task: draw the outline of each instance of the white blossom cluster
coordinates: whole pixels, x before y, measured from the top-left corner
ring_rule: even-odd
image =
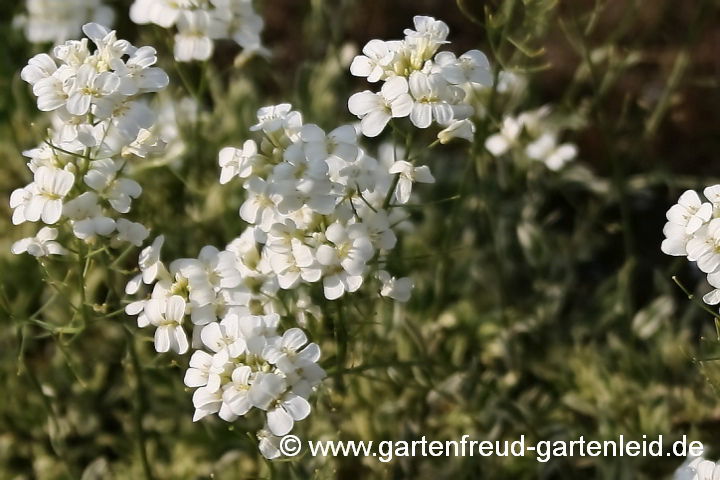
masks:
[[[448,43],[449,28],[444,22],[425,16],[416,16],[414,20],[415,30],[405,29],[405,40],[394,41],[370,40],[363,49],[363,54],[356,57],[349,68],[353,75],[366,78],[370,83],[383,82],[379,92],[365,91],[351,95],[348,104],[350,112],[361,119],[361,129],[364,136],[377,137],[385,128],[391,119],[408,117],[415,127],[425,129],[436,123],[445,129],[437,136],[442,143],[446,143],[453,138],[464,138],[472,142],[476,126],[469,120],[475,110],[467,101],[467,94],[474,84],[492,86],[493,78],[487,57],[479,50],[472,50],[458,57],[447,51],[437,52],[441,46]]]
[[[250,226],[221,251],[209,245],[203,248],[196,259],[178,259],[166,266],[160,259],[162,235],[140,253],[139,264],[141,272],[126,287],[127,294],[137,294],[142,284],[153,285],[150,297],[128,304],[126,313],[138,316],[139,327],[155,327],[155,350],[185,354],[191,347],[195,349],[186,379],[187,386],[199,387],[195,395],[196,420],[213,413],[230,422],[254,407],[267,412],[267,428],[259,432],[261,451],[270,458],[277,456],[277,436],[286,434],[294,422],[306,417],[310,410],[307,398],[325,374],[315,363],[321,354],[316,344],[308,344],[303,332],[293,327],[280,336],[275,332],[281,315],[301,322],[309,316],[319,316],[307,292],[312,284],[321,284],[324,297],[331,301],[360,288],[372,272],[380,282],[379,295],[407,302],[413,285],[409,278],[396,278],[377,267],[386,252],[396,247],[396,230],[406,218],[399,206],[409,198],[414,181],[434,181],[427,167],[415,167],[407,161],[379,162],[356,145],[357,134],[352,126],[342,126],[327,134],[314,124],[303,124],[301,115],[286,104],[260,108],[257,124],[250,129],[263,134],[259,144],[249,139],[240,149],[229,147],[220,151],[221,184],[240,177],[248,194],[239,214]],[[192,340],[185,334],[187,325],[192,324]]]
[[[265,411],[266,425],[258,434],[260,441],[259,447],[264,456],[271,459],[281,455],[275,444],[279,437],[288,434],[296,422],[306,418],[312,410],[308,400],[314,388],[326,377],[325,371],[316,363],[320,356],[320,350],[317,344],[309,343],[305,333],[299,328],[288,329],[281,335],[277,334],[278,314],[264,316],[226,317],[222,322],[213,324],[203,329],[202,341],[209,353],[200,349],[193,353],[184,381],[190,387],[199,387],[193,396],[193,402],[196,409],[194,421],[216,412],[225,421],[231,422],[254,409]]]
[[[13,224],[40,221],[47,225],[68,226],[76,238],[92,244],[100,237],[107,237],[114,248],[127,242],[140,246],[148,235],[147,229],[142,225],[117,216],[129,213],[132,200],[138,198],[142,191],[140,185],[123,174],[127,158],[134,156],[142,157],[163,149],[164,143],[149,132],[155,120],[154,112],[140,99],[143,94],[160,91],[168,85],[168,77],[163,70],[152,66],[156,61],[155,50],[150,47],[136,48],[126,41],[117,39],[114,32],[91,22],[82,28],[97,48],[91,53],[87,39],[67,42],[54,48],[52,57],[46,54],[36,55],[22,71],[21,78],[32,85],[40,111],[53,112],[52,127],[48,131],[46,140],[39,147],[24,152],[34,179],[30,184],[13,192],[10,199]],[[23,239],[12,246],[13,253],[28,252],[36,257],[67,252],[53,245],[58,233],[57,228],[45,228],[34,238]]]
[[[296,422],[308,417],[311,409],[308,398],[327,374],[316,363],[321,355],[317,344],[309,343],[305,333],[298,328],[290,328],[280,335],[278,331],[279,313],[265,313],[280,307],[274,294],[278,289],[277,280],[269,276],[258,276],[252,265],[259,260],[251,228],[222,252],[212,247],[203,247],[198,259],[182,259],[172,262],[167,269],[159,258],[164,239],[161,235],[141,252],[139,262],[141,273],[127,284],[126,293],[135,294],[142,284],[154,285],[149,299],[136,301],[126,306],[126,313],[138,316],[138,327],[155,326],[154,344],[158,352],[174,351],[182,355],[189,350],[190,344],[184,327],[187,315],[193,326],[192,345],[194,349],[185,378],[185,385],[197,389],[192,397],[195,408],[194,422],[214,413],[230,423],[254,408],[266,412],[266,426],[258,434],[261,452],[270,459],[279,456],[277,448],[278,436],[286,435]]]
[[[81,34],[81,29],[84,24],[92,22],[107,26],[112,26],[114,18],[114,11],[100,0],[26,0],[26,13],[15,18],[14,25],[23,28],[27,40],[34,43],[52,42],[56,45],[77,37]]]
[[[260,34],[264,25],[262,17],[255,13],[251,0],[135,0],[130,10],[130,19],[137,24],[155,24],[165,29],[176,28],[174,51],[175,60],[179,62],[204,61],[212,56],[214,49],[214,40],[231,39],[248,51],[261,50]]]
[[[666,238],[662,243],[661,248],[665,254],[675,256],[685,256],[691,261],[696,263],[698,268],[707,275],[707,281],[715,289],[703,297],[704,302],[710,305],[716,305],[720,303],[720,184],[704,188],[703,194],[707,201],[703,201],[696,191],[689,190],[684,192],[680,197],[677,204],[673,205],[668,211],[666,215],[668,221],[665,225],[663,231]]]
[[[372,270],[382,282],[381,295],[407,302],[413,284],[407,279],[397,279],[368,264],[396,246],[395,230],[406,217],[400,208],[388,208],[408,201],[414,181],[433,181],[427,167],[414,167],[408,162],[400,160],[388,166],[381,164],[356,145],[356,131],[350,126],[343,126],[327,134],[314,124],[303,125],[301,116],[288,103],[259,109],[259,123],[251,129],[265,134],[259,146],[252,140],[246,141],[242,149],[227,147],[220,152],[221,184],[240,177],[249,195],[240,209],[240,217],[251,225],[223,251],[209,245],[202,249],[197,259],[180,259],[171,263],[168,269],[159,259],[164,237],[159,237],[140,254],[139,264],[141,273],[128,283],[127,294],[136,294],[142,283],[153,285],[151,301],[179,294],[187,300],[186,311],[194,325],[203,326],[223,319],[228,315],[291,314],[278,298],[280,291],[297,290],[315,283],[321,284],[325,298],[332,300],[359,289]],[[188,350],[181,319],[174,317],[171,323],[179,331],[155,339],[158,351],[174,350],[180,354]],[[150,304],[143,300],[128,306],[128,313],[138,316],[139,326],[157,325],[147,313]],[[298,317],[314,309],[305,301],[294,307]],[[200,329],[193,334],[197,346]],[[397,183],[393,184],[392,172],[397,173]],[[387,195],[392,186],[394,195]]]
[[[560,143],[561,129],[548,120],[551,110],[546,106],[538,109],[521,113],[516,116],[509,115],[504,117],[500,126],[499,132],[488,137],[485,142],[485,147],[494,157],[500,157],[510,152],[520,152],[529,160],[543,163],[549,170],[558,171],[577,156],[577,147],[570,143]]]

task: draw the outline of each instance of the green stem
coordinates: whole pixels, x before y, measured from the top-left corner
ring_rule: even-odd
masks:
[[[136,431],[138,438],[138,447],[146,480],[153,480],[153,476],[147,454],[147,440],[146,433],[142,424],[142,415],[145,405],[145,393],[140,364],[134,341],[135,341],[133,334],[126,328],[124,328],[128,352],[136,378],[136,387],[135,392],[136,400],[133,413],[133,417]]]
[[[697,306],[711,315],[718,321],[718,313],[709,308],[705,303],[696,299],[695,295],[690,292],[680,281],[676,276],[673,276],[672,279],[685,294],[689,300],[697,305]]]

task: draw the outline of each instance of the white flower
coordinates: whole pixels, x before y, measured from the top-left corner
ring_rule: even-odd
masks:
[[[695,474],[692,478],[692,480],[716,480],[720,479],[720,465],[710,461],[699,458],[690,464]]]
[[[322,275],[322,270],[313,257],[311,249],[307,246],[297,239],[291,239],[291,249],[283,253],[273,253],[270,257],[270,263],[271,267],[278,277],[278,281],[280,288],[287,289],[291,289],[297,286],[301,280],[312,283],[318,281]]]
[[[703,191],[704,196],[713,204],[714,209],[713,216],[720,216],[720,185],[707,186]]]
[[[529,158],[543,162],[551,170],[556,171],[561,169],[568,162],[575,158],[577,154],[577,146],[568,143],[557,145],[557,140],[555,135],[551,133],[545,133],[526,147],[526,152]]]
[[[687,243],[694,237],[690,234],[685,233],[685,227],[669,222],[668,222],[664,225],[663,232],[666,238],[661,245],[661,249],[665,254],[673,256],[687,256]]]
[[[124,165],[124,161],[115,161],[111,159],[103,159],[91,162],[89,171],[84,177],[85,183],[104,197],[107,198],[111,206],[120,213],[126,213],[130,211],[131,200],[140,196],[142,192],[142,187],[135,181],[131,179],[120,177],[119,175],[122,170]]]
[[[298,328],[291,328],[285,332],[278,343],[267,345],[261,355],[270,363],[276,365],[285,377],[286,383],[297,391],[305,390],[309,396],[309,390],[320,383],[326,376],[325,371],[315,363],[320,359],[320,350],[318,345],[314,343],[308,343],[307,337],[303,331]]]
[[[164,28],[169,28],[175,25],[179,32],[176,38],[175,52],[177,61],[189,61],[193,59],[206,59],[210,57],[213,48],[212,39],[230,38],[249,51],[262,51],[260,36],[264,23],[262,18],[254,12],[252,2],[247,0],[135,0],[130,10],[130,20],[139,24],[153,23]]]
[[[683,227],[684,233],[689,234],[693,234],[711,219],[713,212],[713,205],[710,203],[702,202],[699,196],[695,191],[687,190],[680,197],[677,204],[672,206],[667,212],[666,217],[670,223]],[[706,189],[707,193],[713,194]]]
[[[235,257],[231,252],[225,251],[219,251],[216,247],[210,246],[205,246],[201,250],[197,259],[185,259],[176,261],[171,265],[171,269],[178,271],[188,280],[192,289],[198,289],[233,288],[238,286],[241,281],[241,276],[235,265]],[[191,299],[195,298],[191,291]]]
[[[494,156],[498,157],[506,153],[516,142],[522,130],[523,124],[513,117],[504,117],[500,132],[491,136],[486,139],[485,144],[486,149]]]
[[[231,3],[233,17],[229,25],[228,35],[243,48],[256,51],[261,49],[260,33],[264,26],[263,18],[254,12],[251,0],[236,0]]]
[[[475,125],[472,121],[468,119],[458,120],[452,121],[448,127],[438,133],[438,139],[441,144],[446,144],[455,138],[461,138],[472,142],[474,139],[474,135],[476,130]]]
[[[407,80],[403,77],[393,77],[384,83],[379,94],[368,91],[359,92],[351,96],[348,102],[348,107],[351,113],[361,118],[361,129],[364,136],[371,137],[378,136],[384,129],[391,118],[400,118],[408,116],[413,109],[413,101],[408,93],[409,89]]]
[[[211,57],[214,47],[212,39],[217,35],[215,31],[217,27],[208,12],[201,10],[195,10],[193,11],[182,11],[177,21],[178,34],[175,35],[174,56],[176,61],[181,62],[189,62],[195,60],[204,61]]]
[[[219,154],[219,164],[221,168],[220,183],[225,184],[229,182],[233,177],[247,178],[251,175],[256,162],[255,158],[258,152],[256,143],[251,140],[247,140],[243,145],[243,149],[238,149],[230,147],[223,148]]]
[[[21,79],[34,86],[37,83],[52,76],[57,70],[57,64],[50,56],[45,53],[41,53],[33,57],[28,61],[28,65],[23,68],[21,72]]]
[[[35,173],[32,196],[24,206],[23,215],[27,221],[35,222],[41,219],[43,223],[50,224],[54,224],[59,220],[62,214],[63,199],[70,191],[74,185],[75,177],[71,172],[50,167],[43,167],[37,169]],[[17,205],[17,197],[15,202]]]
[[[405,29],[404,34],[411,37],[429,37],[435,41],[446,43],[446,39],[449,33],[449,28],[444,22],[429,16],[415,16],[413,20],[416,31],[409,29]]]
[[[117,234],[115,238],[117,242],[123,243],[124,242],[128,242],[136,246],[141,246],[144,240],[149,236],[149,232],[142,224],[130,221],[120,217],[116,222],[116,226]]]
[[[258,123],[250,127],[250,131],[263,131],[269,135],[283,128],[292,130],[299,129],[302,123],[302,116],[297,112],[291,110],[292,106],[286,103],[264,107],[260,108],[257,112]]]
[[[169,76],[160,68],[152,67],[157,61],[156,50],[149,46],[144,46],[139,48],[124,62],[119,58],[112,61],[111,66],[120,79],[122,83],[126,84],[126,89],[129,94],[152,92],[156,92],[165,88],[169,83]]]
[[[366,77],[369,82],[374,83],[382,79],[385,74],[385,69],[392,59],[393,53],[386,42],[375,39],[368,42],[362,49],[364,55],[359,55],[354,58],[350,66],[350,71],[354,76],[361,77]]]
[[[714,219],[707,225],[702,227],[695,232],[695,236],[687,243],[688,260],[697,262],[698,268],[705,273],[712,274],[716,272],[720,266],[720,219]]]
[[[247,222],[258,226],[264,231],[268,231],[275,222],[275,205],[270,196],[270,188],[267,182],[258,177],[252,177],[246,182],[245,187],[249,193],[247,199],[240,208],[240,217]]]
[[[410,45],[416,48],[421,58],[430,58],[441,44],[449,43],[446,40],[449,33],[449,28],[445,23],[428,16],[415,16],[413,20],[416,30],[406,29],[404,32]]]
[[[454,85],[461,85],[467,83],[476,83],[484,86],[491,87],[493,82],[493,78],[489,62],[486,56],[478,50],[471,50],[457,58],[450,52],[441,52],[436,55],[435,61],[439,68],[439,73],[450,83]]]
[[[167,299],[152,299],[148,301],[145,307],[145,314],[152,325],[156,326],[155,337],[154,342],[156,351],[162,353],[171,350],[179,354],[186,353],[189,347],[187,337],[183,329],[182,325],[185,315],[186,302],[181,296],[175,295]]]
[[[354,161],[358,156],[359,150],[357,146],[357,134],[354,128],[350,125],[341,126],[333,130],[326,135],[324,131],[317,126],[312,124],[303,125],[301,132],[301,138],[304,143],[303,149],[308,161],[319,160],[325,161],[330,157],[335,157],[350,162]]]
[[[276,341],[278,337],[276,332],[280,319],[279,314],[272,314],[261,316],[248,316],[241,318],[239,325],[244,339],[245,339],[247,351],[254,355],[261,356],[263,351],[266,346]]]
[[[97,48],[92,58],[92,63],[98,71],[104,71],[111,67],[112,63],[126,54],[131,55],[136,49],[129,41],[117,38],[116,32],[102,25],[95,23],[86,23],[82,28],[85,35],[94,42]],[[120,88],[120,93],[125,94],[132,94],[131,92],[127,92]]]
[[[336,221],[325,230],[325,238],[332,244],[324,244],[319,246],[316,253],[317,261],[328,268],[323,280],[324,294],[329,301],[339,298],[346,292],[354,292],[362,285],[363,279],[362,275],[367,261],[371,259],[374,253],[374,249],[371,242],[362,228],[354,227],[346,228]]]
[[[390,250],[395,247],[397,240],[396,233],[392,230],[390,220],[386,211],[384,210],[373,211],[368,208],[369,212],[362,216],[362,223],[353,224],[353,229],[362,229],[364,235],[368,237],[376,249],[383,250]]]
[[[99,0],[26,0],[27,16],[16,17],[17,24],[23,27],[25,35],[30,42],[35,43],[53,42],[57,44],[79,35],[83,24],[90,21],[108,25],[112,25],[114,18],[114,13],[112,9],[105,5]]]
[[[28,220],[25,215],[25,211],[31,199],[39,193],[33,182],[25,187],[14,190],[10,197],[10,206],[13,210],[12,222],[15,226],[23,223]]]
[[[413,183],[434,183],[435,180],[428,166],[413,167],[412,164],[406,161],[397,161],[389,168],[389,173],[399,175],[396,196],[400,204],[407,203],[410,198]]]
[[[221,388],[221,376],[225,371],[225,367],[229,359],[226,354],[211,355],[204,351],[200,350],[196,350],[191,357],[189,363],[189,367],[185,374],[184,381],[185,385],[192,388],[203,387],[207,387],[208,391],[215,392]]]
[[[212,351],[217,353],[225,351],[229,358],[236,358],[246,352],[246,341],[241,330],[241,321],[236,315],[230,314],[221,321],[211,323],[202,328],[201,333],[201,338],[204,345]]]
[[[222,407],[219,413],[220,417],[227,421],[232,421],[239,416],[245,415],[252,407],[249,397],[250,383],[252,372],[251,366],[241,365],[233,370],[231,376],[231,382],[227,383],[223,388],[223,406],[226,406],[230,414],[226,413]]]
[[[256,433],[259,443],[259,450],[266,459],[272,460],[281,456],[280,445],[281,438],[272,434],[272,433],[267,426]]]
[[[413,281],[408,277],[399,278],[393,277],[386,271],[382,270],[378,272],[377,277],[383,284],[380,293],[383,296],[391,298],[403,303],[409,301],[413,287]]]
[[[254,407],[267,411],[268,428],[275,435],[282,436],[291,431],[295,421],[302,420],[309,415],[311,408],[306,399],[292,391],[288,391],[286,381],[277,374],[269,373],[261,374],[254,380],[248,395]]]
[[[174,25],[184,10],[197,6],[195,0],[136,0],[130,8],[129,17],[134,23],[141,24],[154,23],[164,28],[168,28]]]
[[[63,248],[60,244],[54,241],[57,237],[58,233],[57,229],[48,227],[42,227],[36,236],[22,239],[14,243],[11,247],[11,252],[16,255],[27,252],[29,254],[36,257],[42,257],[52,255],[63,255],[67,254],[67,250]]]
[[[193,395],[193,405],[196,410],[193,417],[193,423],[211,414],[219,412],[223,405],[222,396],[222,390],[212,390],[205,386],[197,389]]]
[[[63,205],[63,214],[72,221],[72,226],[74,234],[78,238],[89,242],[94,240],[98,235],[107,236],[111,234],[115,229],[115,221],[111,218],[104,216],[101,207],[98,203],[98,196],[93,192],[86,192]]]
[[[84,115],[90,111],[91,106],[93,106],[92,113],[101,118],[109,118],[115,101],[110,96],[115,93],[120,85],[120,79],[115,73],[107,71],[100,73],[92,64],[85,64],[78,69],[77,75],[72,81],[69,88],[69,96],[67,102],[67,111],[73,115]]]
[[[410,119],[415,126],[419,128],[428,128],[434,119],[438,124],[445,125],[449,124],[453,120],[454,114],[453,108],[448,102],[452,97],[449,91],[449,84],[440,74],[426,74],[417,70],[411,74],[409,80],[409,86],[411,94],[415,101],[410,115]]]
[[[126,286],[125,292],[130,295],[137,293],[141,283],[149,285],[157,280],[162,279],[168,280],[171,278],[169,273],[160,259],[160,255],[164,240],[164,235],[157,236],[152,244],[142,250],[139,256],[138,262],[141,273],[130,280]]]

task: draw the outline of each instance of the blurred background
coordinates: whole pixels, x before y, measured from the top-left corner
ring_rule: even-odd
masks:
[[[348,72],[349,63],[369,39],[400,39],[415,15],[432,15],[450,25],[450,51],[483,50],[493,66],[518,75],[517,89],[496,102],[481,96],[489,120],[473,145],[451,145],[423,156],[439,182],[419,191],[424,201],[461,197],[411,211],[416,230],[402,237],[393,272],[412,275],[417,286],[407,307],[360,297],[362,308],[349,320],[351,369],[332,372],[309,419],[299,424],[297,436],[310,439],[402,440],[471,438],[493,440],[609,440],[664,436],[667,446],[684,436],[705,443],[707,459],[720,459],[720,342],[714,319],[684,295],[672,276],[698,297],[710,290],[701,273],[682,258],[674,259],[660,252],[665,213],[683,191],[720,183],[720,3],[716,0],[262,0],[256,4],[266,23],[262,39],[271,56],[243,57],[235,44],[219,44],[207,72],[189,66],[184,73],[194,83],[205,73],[208,92],[195,100],[184,89],[168,47],[170,32],[128,21],[129,1],[113,0],[118,36],[139,45],[154,45],[172,82],[160,108],[162,123],[176,139],[168,161],[136,170],[145,191],[134,215],[166,238],[164,259],[193,256],[206,244],[223,246],[245,229],[236,212],[243,199],[242,187],[218,185],[217,153],[223,146],[243,144],[258,107],[288,101],[309,121],[328,129],[356,120],[347,112],[347,97],[368,85]],[[23,323],[51,292],[35,259],[9,255],[10,244],[34,231],[31,226],[12,227],[8,202],[0,202],[0,386],[0,479],[143,479],[134,421],[142,421],[156,479],[318,478],[646,479],[671,478],[682,457],[558,458],[539,464],[533,457],[399,458],[385,465],[372,458],[299,458],[271,465],[258,459],[251,421],[240,420],[230,428],[217,418],[193,425],[191,395],[181,382],[187,360],[155,355],[147,332],[139,332],[142,397],[132,397],[138,379],[125,350],[124,317],[94,322],[82,334],[70,336]],[[46,124],[19,72],[31,56],[51,46],[29,44],[12,20],[25,9],[21,0],[0,3],[0,198],[31,181],[21,151],[35,147]],[[556,174],[509,158],[492,159],[482,145],[504,116],[548,106],[580,151],[572,166]],[[306,326],[330,367],[336,354],[331,323],[322,318]],[[43,314],[45,323],[62,327],[67,313],[61,306]],[[364,140],[365,147],[375,154],[381,142]]]

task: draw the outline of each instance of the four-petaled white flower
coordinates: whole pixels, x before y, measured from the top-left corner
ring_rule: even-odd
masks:
[[[500,132],[487,138],[485,142],[485,148],[494,156],[498,157],[509,151],[516,143],[522,131],[523,124],[515,118],[509,116],[504,118],[502,124]]]
[[[577,156],[577,146],[567,143],[558,145],[556,136],[552,133],[545,133],[526,147],[526,152],[529,158],[543,162],[549,169],[555,171],[559,170]]]
[[[352,226],[346,228],[338,222],[329,225],[325,232],[325,238],[330,242],[319,246],[316,253],[317,261],[328,268],[323,280],[324,294],[327,299],[332,300],[339,298],[346,292],[354,292],[363,284],[363,273],[367,262],[372,258],[374,251],[372,243],[363,229]]]
[[[63,255],[67,254],[67,250],[58,243],[53,240],[57,239],[58,233],[57,229],[49,227],[44,227],[38,231],[37,236],[22,239],[14,243],[11,247],[11,252],[16,255],[26,253],[36,257],[42,257],[52,255]]]
[[[393,277],[385,270],[378,271],[377,278],[383,283],[380,293],[383,296],[388,297],[403,303],[409,301],[413,287],[414,287],[412,279],[408,277],[399,278]]]
[[[26,203],[19,204],[16,199],[15,204],[18,206],[23,205],[23,215],[26,220],[31,222],[35,222],[40,220],[44,223],[50,225],[56,223],[62,215],[63,202],[63,198],[68,195],[73,186],[76,178],[72,172],[44,166],[37,169],[35,172],[33,188],[31,190],[32,195]]]
[[[470,119],[465,119],[463,120],[456,120],[451,122],[450,125],[438,133],[438,139],[441,144],[446,144],[455,138],[461,138],[471,142],[473,141],[476,129],[475,125]]]
[[[384,83],[379,94],[367,90],[350,96],[348,107],[351,113],[361,118],[361,125],[362,133],[368,137],[375,137],[381,133],[392,118],[400,118],[408,116],[413,110],[413,101],[408,93],[409,89],[407,80],[403,77],[393,77]]]
[[[152,299],[148,301],[145,307],[145,313],[150,323],[156,327],[154,343],[156,351],[162,353],[171,350],[179,354],[184,354],[189,348],[188,340],[182,325],[185,317],[186,301],[180,296],[174,295],[167,299]]]
[[[370,41],[363,47],[362,51],[364,55],[359,55],[355,57],[350,66],[350,71],[354,76],[361,77],[366,77],[369,82],[374,83],[382,79],[386,72],[386,68],[392,59],[393,52],[387,42],[375,39]]]
[[[238,149],[230,147],[223,148],[219,154],[219,164],[221,168],[220,183],[225,184],[229,182],[233,177],[247,178],[251,175],[256,162],[255,158],[258,152],[256,143],[251,140],[247,140],[244,144],[242,149]]]
[[[493,83],[493,76],[491,71],[489,62],[485,54],[477,50],[470,50],[458,58],[451,52],[441,52],[436,55],[435,60],[439,68],[439,73],[450,83],[454,85],[460,85],[468,83],[476,83],[487,87],[491,87]]]
[[[396,194],[399,203],[404,204],[409,201],[412,190],[413,183],[434,183],[435,179],[427,166],[414,167],[410,162],[404,161],[397,161],[389,168],[389,173],[399,175]]]

